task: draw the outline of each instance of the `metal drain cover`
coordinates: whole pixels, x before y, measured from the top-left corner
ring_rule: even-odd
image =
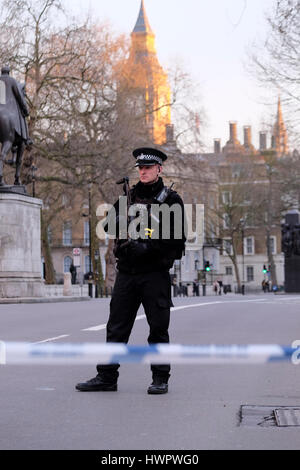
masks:
[[[240,426],[249,426],[272,427],[279,427],[300,426],[300,406],[280,406],[242,405],[240,412]]]
[[[240,412],[240,426],[256,426],[265,427],[276,426],[276,420],[275,422],[274,412],[275,406],[248,405],[242,405]]]
[[[275,409],[274,412],[275,417],[277,426],[283,427],[292,426],[300,426],[300,408],[282,408],[280,409]]]

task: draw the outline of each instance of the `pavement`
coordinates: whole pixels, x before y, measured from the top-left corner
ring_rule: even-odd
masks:
[[[300,382],[297,366],[279,362],[259,365],[172,365],[169,394],[154,396],[146,393],[151,377],[149,367],[141,364],[125,364],[121,366],[118,392],[81,393],[75,390],[75,383],[96,376],[95,368],[88,366],[0,366],[1,385],[0,392],[0,449],[79,450],[180,450],[299,449],[300,427],[286,427],[251,425],[240,425],[241,406],[254,405],[270,407],[285,406],[300,407]],[[170,333],[172,343],[185,344],[271,344],[290,345],[299,338],[300,295],[276,296],[272,294],[246,296],[230,295],[219,297],[177,298],[173,300],[175,306],[189,307],[172,311]],[[48,342],[104,342],[110,299],[94,299],[90,301],[62,303],[0,305],[0,341]],[[129,344],[145,344],[149,329],[140,309]]]
[[[56,303],[71,302],[86,301],[90,300],[90,297],[78,296],[55,297],[49,297],[27,297],[21,298],[23,297],[17,298],[0,298],[0,305],[3,304],[23,304],[44,303]]]

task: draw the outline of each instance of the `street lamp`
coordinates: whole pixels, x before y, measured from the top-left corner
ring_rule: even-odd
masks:
[[[245,270],[245,260],[244,256],[245,252],[244,247],[244,237],[245,221],[242,217],[240,220],[241,227],[242,241],[242,272],[242,293],[244,296],[245,292],[245,285],[244,287],[245,280],[244,276]]]
[[[31,170],[32,186],[32,197],[35,197],[35,183],[36,181],[35,174],[38,168],[32,164],[30,168]]]
[[[91,214],[91,193],[92,185],[90,182],[88,185],[88,196],[89,222],[89,271],[92,272],[92,239]]]
[[[98,262],[100,258],[100,253],[98,249],[96,250],[95,251],[94,256],[96,268],[95,269],[95,298],[98,298],[99,294],[98,290],[99,282],[99,267]]]
[[[89,281],[88,287],[89,285],[89,297],[93,298],[93,294],[92,273],[92,229],[91,218],[92,214],[91,201],[91,195],[92,185],[90,182],[88,185],[88,194],[89,216],[88,214],[89,220],[89,278],[90,276],[88,283]]]
[[[89,297],[93,297],[93,292],[92,271],[92,226],[91,222],[92,214],[91,201],[91,197],[92,183],[88,183],[88,214],[82,214],[83,217],[88,217],[89,225],[89,258],[88,289],[88,293]]]

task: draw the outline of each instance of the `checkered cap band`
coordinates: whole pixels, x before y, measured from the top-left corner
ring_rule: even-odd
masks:
[[[162,159],[157,156],[151,155],[147,155],[141,154],[137,159],[137,163],[141,163],[145,162],[146,163],[150,161],[155,161],[159,164],[162,165]]]

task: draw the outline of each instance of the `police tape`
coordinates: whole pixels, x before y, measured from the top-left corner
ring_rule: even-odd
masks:
[[[299,363],[300,351],[299,345],[292,347],[276,345],[201,345],[197,346],[169,344],[158,344],[146,346],[135,346],[118,343],[83,343],[79,344],[65,343],[51,343],[43,344],[0,342],[0,364],[32,365],[36,364],[51,365],[67,365],[128,363],[157,364],[169,363],[178,364],[260,364],[281,361],[290,361],[294,363]]]

